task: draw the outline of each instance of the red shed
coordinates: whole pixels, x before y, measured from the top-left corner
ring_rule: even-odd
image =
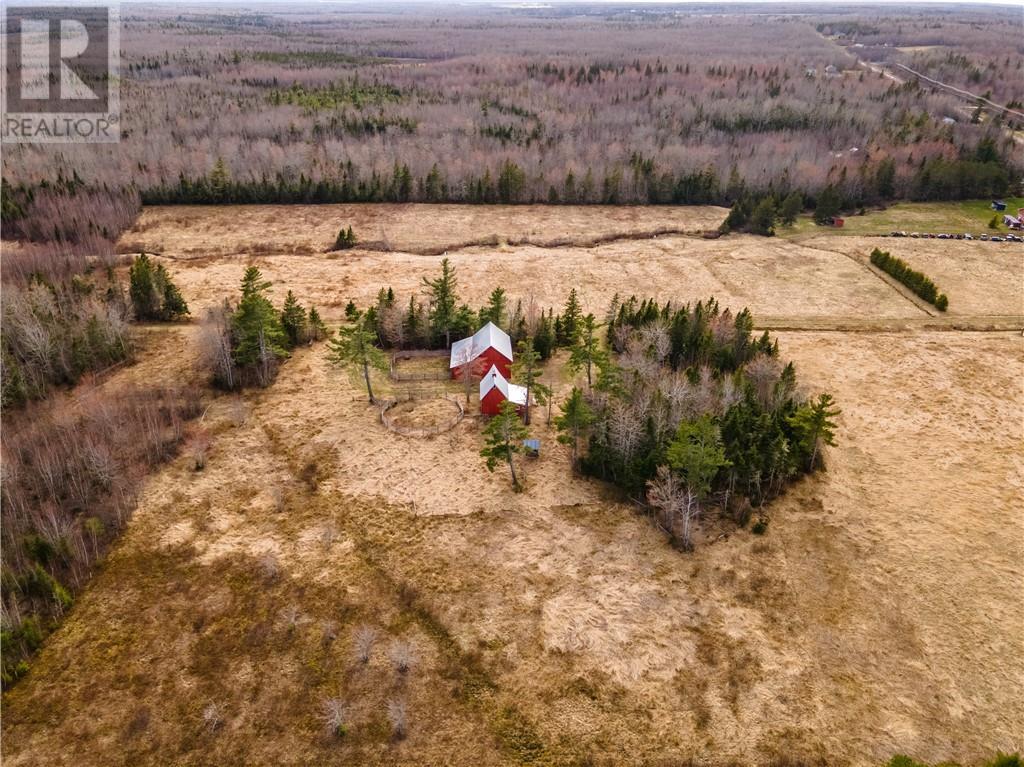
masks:
[[[834,227],[838,227],[840,228],[844,226],[844,219],[839,217],[835,217],[832,222]]]
[[[489,321],[472,336],[458,341],[451,346],[450,371],[452,378],[457,379],[461,376],[461,369],[468,361],[483,360],[482,369],[487,370],[495,366],[505,379],[509,378],[513,357],[511,340],[508,334]]]
[[[496,366],[492,366],[481,380],[479,389],[480,395],[480,413],[486,415],[496,415],[502,402],[508,400],[514,403],[521,416],[527,401],[527,391],[525,387],[509,383]]]

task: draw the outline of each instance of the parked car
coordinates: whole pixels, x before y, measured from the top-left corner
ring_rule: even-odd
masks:
[[[1003,242],[1004,238],[1000,236],[993,236],[989,238],[991,242]]]
[[[961,237],[965,240],[974,240],[974,238],[970,233],[966,233]]]
[[[918,238],[921,236],[920,234],[916,232],[912,232],[909,236],[912,238]]]
[[[989,238],[989,236],[987,234],[983,234],[979,236],[979,239],[983,241],[987,241]]]

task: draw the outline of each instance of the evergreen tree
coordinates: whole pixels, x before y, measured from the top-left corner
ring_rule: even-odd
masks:
[[[212,170],[209,177],[209,187],[213,198],[215,202],[222,202],[229,199],[230,191],[230,175],[222,158],[218,157]]]
[[[188,306],[178,288],[171,279],[163,264],[156,264],[155,279],[156,285],[162,288],[162,304],[159,318],[164,321],[171,321],[190,314]]]
[[[773,236],[775,232],[776,210],[775,201],[772,195],[767,195],[755,206],[750,216],[747,229],[750,233],[765,236]]]
[[[451,333],[457,320],[457,314],[456,309],[458,297],[456,291],[458,285],[455,270],[447,257],[443,259],[441,276],[433,280],[423,277],[423,284],[430,298],[429,319],[432,331],[437,337],[444,336],[446,349],[451,347]]]
[[[782,225],[786,227],[790,227],[794,225],[799,214],[803,208],[803,197],[799,191],[794,191],[785,197],[779,209],[779,220]]]
[[[680,476],[685,484],[685,500],[682,518],[683,522],[682,541],[684,547],[690,548],[690,522],[699,514],[702,503],[711,490],[715,479],[720,470],[729,466],[719,428],[709,415],[705,414],[694,421],[682,421],[676,435],[665,452],[668,465]]]
[[[506,462],[510,470],[513,488],[517,493],[522,489],[515,469],[514,456],[524,450],[523,442],[529,435],[529,431],[520,418],[513,403],[507,400],[501,403],[498,414],[491,419],[484,430],[485,447],[481,451],[481,456],[485,458],[488,470],[493,472],[498,462]]]
[[[315,306],[311,306],[308,312],[308,317],[307,322],[309,339],[313,341],[318,341],[324,338],[328,335],[328,330],[318,311]]]
[[[582,311],[579,303],[576,288],[571,288],[563,313],[560,318],[561,322],[555,327],[559,329],[558,345],[569,347],[576,343],[580,329],[582,317]]]
[[[890,158],[886,158],[880,162],[876,170],[875,179],[875,191],[879,198],[886,200],[894,198],[896,193],[895,186],[895,179],[896,173],[894,161]]]
[[[815,471],[822,444],[831,446],[835,445],[835,432],[837,425],[834,419],[842,412],[835,404],[831,395],[823,392],[818,399],[800,408],[787,420],[797,433],[800,445],[804,453],[808,458],[808,471]]]
[[[136,318],[140,320],[153,320],[159,318],[162,301],[162,297],[156,286],[154,278],[153,264],[146,253],[142,252],[133,262],[129,271],[129,293]]]
[[[388,371],[388,363],[384,352],[374,345],[376,335],[371,326],[367,315],[358,316],[351,324],[341,326],[336,337],[329,341],[329,361],[341,367],[354,368],[361,371],[365,383],[370,403],[376,402],[372,387],[370,372],[371,368],[384,372]]]
[[[721,432],[718,425],[706,414],[693,421],[683,421],[680,425],[675,437],[667,448],[666,457],[669,466],[681,475],[688,487],[692,489],[700,499],[705,497],[710,491],[716,476],[721,469],[729,465],[723,445]]]
[[[497,186],[499,200],[503,203],[515,203],[519,201],[525,182],[525,174],[516,163],[506,159],[501,168]]]
[[[242,282],[242,298],[231,320],[234,341],[233,358],[237,368],[254,370],[261,386],[269,384],[277,361],[287,356],[285,346],[287,339],[281,326],[279,314],[265,294],[272,283],[264,281],[258,267],[252,266],[245,271]]]
[[[531,339],[527,338],[519,342],[517,349],[516,358],[512,366],[512,374],[526,389],[527,394],[524,415],[524,420],[528,426],[531,422],[530,410],[531,406],[531,396],[538,385],[543,371],[539,369],[540,355],[535,349]]]
[[[305,341],[307,326],[307,315],[305,309],[299,304],[292,291],[288,290],[281,314],[281,325],[286,335],[289,347],[294,347]]]
[[[588,314],[582,321],[581,328],[576,343],[573,345],[569,361],[569,367],[576,373],[585,368],[587,375],[588,390],[592,388],[592,369],[594,365],[602,362],[604,353],[600,348],[598,336],[596,332],[598,325],[593,314]]]
[[[839,214],[841,207],[841,200],[839,194],[832,185],[828,185],[820,194],[818,198],[814,213],[814,221],[818,224],[824,224],[828,223]]]
[[[553,325],[549,315],[545,315],[542,312],[533,341],[534,341],[534,347],[538,353],[542,362],[550,358],[554,350],[556,342]]]
[[[339,232],[332,250],[337,251],[350,249],[354,247],[356,243],[356,237],[350,224],[347,229],[343,227]]]
[[[413,345],[417,345],[421,337],[422,330],[420,326],[418,307],[414,296],[410,296],[409,305],[403,321],[405,334]]]
[[[579,441],[583,433],[594,421],[594,414],[586,402],[581,391],[578,387],[574,387],[569,397],[561,406],[561,415],[555,418],[555,425],[559,432],[558,442],[570,445],[572,466],[575,471],[578,465],[578,451]]]
[[[507,298],[504,289],[497,287],[490,293],[488,304],[481,313],[481,320],[483,324],[489,321],[504,329],[505,327],[504,321],[507,310]]]
[[[444,196],[443,184],[438,165],[434,163],[424,182],[424,199],[428,202],[440,202]]]

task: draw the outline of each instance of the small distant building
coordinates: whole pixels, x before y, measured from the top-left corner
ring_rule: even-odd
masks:
[[[993,200],[991,204],[991,208],[996,211],[1002,211],[1006,210],[1007,204],[1003,201],[997,200]]]
[[[955,118],[947,116],[943,118],[941,122],[946,125],[950,125],[957,124]]]
[[[834,77],[839,75],[839,71],[834,65],[830,64],[825,67],[824,74],[828,77]]]
[[[843,227],[845,222],[843,218],[839,217],[834,217],[832,220],[832,224],[834,227],[841,228]]]
[[[461,368],[468,362],[480,360],[480,367],[485,370],[494,367],[507,379],[510,375],[511,365],[513,358],[511,339],[505,332],[489,321],[472,336],[455,342],[451,347],[450,360],[450,373],[452,378],[457,379],[461,376]]]
[[[517,412],[522,413],[527,403],[527,391],[525,387],[510,383],[504,375],[498,370],[497,366],[492,365],[479,383],[480,413],[486,415],[496,415],[499,411],[501,403],[507,400],[512,402],[516,407]]]

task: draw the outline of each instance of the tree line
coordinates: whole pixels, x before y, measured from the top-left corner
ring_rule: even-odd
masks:
[[[924,274],[911,268],[907,263],[885,251],[875,248],[870,255],[870,260],[872,264],[896,279],[910,289],[921,298],[934,306],[941,311],[946,311],[948,307],[948,298],[944,293],[940,293],[936,285]]]
[[[163,182],[141,189],[142,204],[306,204],[404,202],[495,204],[545,203],[556,204],[728,204],[733,200],[712,167],[680,173],[656,172],[653,161],[634,153],[627,168],[615,167],[598,176],[588,167],[582,175],[570,170],[562,178],[550,179],[545,175],[540,181],[514,160],[508,159],[479,172],[456,176],[433,164],[425,175],[415,177],[408,164],[396,162],[390,170],[382,172],[375,167],[366,172],[349,159],[334,174],[314,176],[301,172],[297,175],[278,172],[271,176],[234,178],[219,157],[209,172],[199,176],[180,175],[175,183]]]

